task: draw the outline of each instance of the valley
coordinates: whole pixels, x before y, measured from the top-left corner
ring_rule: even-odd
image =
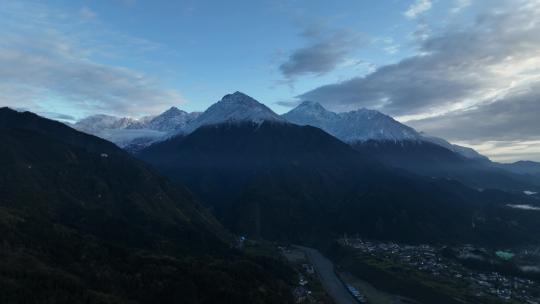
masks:
[[[334,253],[342,270],[357,275],[384,290],[391,292],[398,292],[422,303],[537,303],[540,292],[537,284],[540,272],[529,271],[527,265],[537,265],[540,258],[537,248],[523,248],[507,257],[501,254],[503,251],[496,251],[470,245],[455,246],[441,245],[416,245],[362,240],[357,238],[342,238],[338,242]]]
[[[540,304],[540,0],[392,0],[386,1],[328,0],[52,0],[0,0],[0,304]]]
[[[4,261],[0,283],[14,292],[2,295],[6,301],[19,298],[26,285],[35,283],[35,298],[72,302],[79,292],[86,303],[160,300],[168,302],[189,297],[189,303],[213,303],[224,296],[232,303],[429,303],[536,303],[538,277],[534,272],[539,259],[529,253],[540,241],[537,187],[520,173],[494,169],[483,160],[471,160],[440,145],[424,141],[412,129],[408,131],[420,141],[393,143],[379,138],[361,143],[347,143],[314,126],[293,124],[249,96],[238,92],[227,95],[205,112],[190,116],[176,108],[147,121],[160,134],[169,134],[161,138],[139,138],[121,148],[105,140],[28,112],[0,109],[1,160],[4,170],[0,178]],[[96,116],[126,134],[141,127],[136,122]],[[361,111],[360,117],[379,117],[399,130],[400,124],[377,113]],[[495,248],[511,248],[497,251],[504,256],[511,253],[516,265],[503,262],[493,253]],[[302,264],[288,259],[287,250],[298,250],[304,255]],[[415,162],[430,164],[437,161],[436,173],[415,167]],[[277,249],[275,244],[301,244],[293,249]],[[483,252],[482,261],[459,258]],[[40,285],[47,280],[56,284],[52,291]],[[67,289],[67,277],[74,277],[78,283]],[[340,238],[344,234],[362,236],[356,239]],[[34,261],[28,268],[24,261],[28,257]],[[99,128],[100,124],[91,119],[90,126]],[[402,168],[392,165],[396,162],[407,164]],[[175,134],[165,131],[174,125]],[[97,283],[97,276],[109,284]],[[220,277],[219,285],[210,278]],[[510,187],[498,187],[502,181]]]

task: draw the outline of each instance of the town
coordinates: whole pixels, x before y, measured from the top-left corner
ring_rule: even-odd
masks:
[[[540,284],[530,279],[516,276],[505,275],[495,271],[480,271],[469,269],[457,261],[443,254],[444,249],[448,250],[448,246],[418,245],[411,245],[388,242],[367,241],[360,238],[351,238],[343,237],[338,241],[342,246],[353,249],[355,253],[383,260],[388,262],[407,266],[420,272],[424,275],[430,276],[433,281],[456,281],[463,282],[474,296],[480,298],[487,297],[494,297],[503,302],[512,302],[532,304],[540,304]],[[475,247],[471,245],[450,248],[461,257],[476,256],[478,252],[486,252],[486,249]],[[503,259],[511,258],[512,254],[500,251],[496,255]]]

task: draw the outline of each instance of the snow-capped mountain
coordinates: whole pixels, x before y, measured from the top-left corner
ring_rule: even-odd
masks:
[[[139,119],[123,118],[107,115],[93,115],[80,121],[73,125],[75,129],[107,139],[122,147],[130,147],[135,145],[138,149],[175,135],[189,133],[204,125],[209,125],[227,122],[240,122],[245,121],[259,123],[265,121],[285,122],[286,121],[263,104],[240,92],[236,92],[224,96],[221,100],[211,106],[203,113],[197,112],[189,113],[174,107],[156,116],[149,116]]]
[[[83,119],[77,122],[73,125],[75,129],[91,134],[98,133],[106,129],[124,129],[134,125],[138,122],[134,119],[124,117],[124,118],[101,114],[93,115]]]
[[[318,103],[309,101],[305,101],[289,112],[282,115],[287,121],[297,124],[314,126],[322,129],[343,141],[351,143],[360,142],[364,142],[370,140],[396,142],[406,141],[425,142],[429,142],[445,148],[466,158],[477,160],[488,160],[488,158],[480,154],[475,150],[450,143],[443,139],[426,135],[421,133],[410,127],[405,125],[382,113],[374,110],[362,109],[354,111],[342,113],[336,113],[328,110]]]
[[[143,140],[149,143],[156,141],[166,135],[166,132],[158,130],[153,130],[146,127],[147,123],[153,118],[147,117],[138,120],[130,118],[105,115],[94,115],[83,119],[72,125],[77,130],[106,139],[122,147],[129,145],[135,140]]]
[[[265,121],[285,122],[286,121],[265,105],[257,101],[251,97],[243,93],[237,91],[235,93],[226,95],[219,101],[211,106],[191,123],[187,128],[188,133],[195,130],[201,126],[206,125],[218,124],[226,122],[245,122],[243,121],[259,123]]]
[[[315,126],[324,130],[331,130],[335,129],[336,122],[340,120],[339,114],[330,111],[326,109],[320,104],[316,102],[309,101],[305,101],[287,113],[286,113],[281,116],[290,122],[300,125],[308,125]]]
[[[307,101],[302,103],[297,107],[289,112],[281,116],[288,121],[297,124],[314,126],[322,129],[340,139],[346,142],[354,142],[372,140],[394,141],[413,140],[413,141],[422,140],[422,136],[412,128],[398,122],[391,117],[374,110],[362,109],[354,111],[342,113],[335,113],[328,110],[318,103]]]
[[[145,127],[149,129],[167,132],[179,131],[181,132],[186,130],[187,126],[201,114],[200,112],[196,112],[190,113],[186,112],[175,107],[171,107],[170,109],[159,115],[155,117],[148,122]]]
[[[265,105],[245,94],[238,91],[225,96],[202,113],[198,112],[189,113],[174,107],[156,116],[148,116],[138,119],[116,117],[108,115],[93,115],[80,121],[73,125],[75,129],[101,137],[111,141],[122,147],[130,147],[136,145],[138,149],[178,134],[189,134],[201,126],[231,122],[251,122],[260,123],[264,121],[283,122],[288,122],[300,125],[309,125],[320,128],[345,142],[352,143],[360,143],[372,140],[390,142],[429,142],[445,148],[469,159],[484,160],[488,159],[472,149],[452,144],[443,139],[422,134],[384,114],[374,110],[363,109],[341,113],[337,113],[327,110],[320,103],[306,101],[287,113],[280,116]]]
[[[156,116],[146,116],[139,119],[125,118],[106,115],[94,115],[81,120],[73,125],[75,129],[109,140],[121,147],[125,147],[135,145],[142,147],[166,138],[172,135],[184,132],[188,125],[201,113],[188,113],[173,107],[161,114]]]

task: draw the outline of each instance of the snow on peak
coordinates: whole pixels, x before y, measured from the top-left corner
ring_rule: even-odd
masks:
[[[191,113],[186,112],[175,107],[171,107],[170,109],[159,115],[155,117],[147,123],[147,128],[149,129],[167,132],[184,132],[189,124],[195,119],[197,118],[200,113],[197,112]]]
[[[334,130],[334,124],[338,121],[339,117],[336,113],[327,110],[320,104],[316,102],[308,101],[304,101],[295,108],[288,112],[282,115],[283,118],[290,122],[300,125],[309,125],[317,127],[322,129],[332,134],[330,130]]]
[[[293,123],[318,127],[346,142],[351,142],[371,140],[388,140],[392,141],[415,140],[419,140],[420,136],[415,130],[396,121],[392,118],[375,110],[363,109],[342,113],[336,113],[328,110],[318,103],[308,101],[302,103],[294,109],[283,115],[285,119]]]
[[[304,101],[291,111],[288,113],[295,113],[295,112],[299,113],[303,115],[307,115],[315,117],[320,116],[332,116],[336,114],[330,111],[329,111],[320,104],[321,103],[310,101]]]
[[[169,135],[183,132],[187,127],[200,113],[188,113],[175,107],[172,107],[158,116],[146,116],[139,119],[135,119],[126,117],[117,117],[103,114],[90,116],[79,121],[72,126],[76,129],[109,140],[122,147],[127,146],[135,142],[143,142],[148,144],[168,137]]]
[[[416,141],[421,140],[421,135],[412,128],[405,125],[382,113],[375,110],[363,109],[338,114],[341,118],[335,131],[338,138],[343,138],[343,140],[348,142],[374,140],[399,141]]]
[[[179,109],[178,108],[173,106],[158,116],[167,116],[165,117],[176,116],[181,115],[186,113],[188,113],[184,111]]]
[[[460,146],[449,142],[441,138],[436,137],[428,135],[422,132],[421,133],[423,140],[436,144],[454,152],[468,159],[471,159],[488,161],[490,159],[471,148]]]
[[[148,116],[140,119],[124,118],[106,115],[93,115],[78,122],[73,126],[78,130],[104,138],[125,147],[133,142],[143,142],[148,144],[178,134],[184,134],[189,133],[201,126],[226,122],[235,122],[246,121],[258,123],[265,121],[272,121],[285,122],[282,118],[266,106],[240,91],[224,96],[220,101],[214,104],[202,113],[197,112],[188,113],[173,106],[158,116]]]
[[[258,101],[249,96],[248,95],[238,91],[235,92],[231,94],[227,94],[221,98],[223,99],[217,102],[228,103],[239,103],[249,105],[247,104],[257,103],[258,105]]]
[[[414,129],[401,123],[386,115],[378,111],[363,108],[358,110],[341,113],[335,113],[326,109],[319,103],[308,101],[304,101],[294,109],[282,115],[287,121],[301,125],[311,125],[322,129],[332,135],[346,142],[360,142],[369,140],[390,141],[398,142],[401,141],[423,141],[433,143],[448,149],[469,159],[476,159],[487,160],[489,159],[470,148],[451,144],[443,139],[429,136],[418,132]]]
[[[199,127],[205,125],[217,124],[227,122],[240,122],[244,121],[260,123],[264,121],[284,121],[280,116],[275,113],[265,105],[245,94],[237,91],[236,93],[226,95],[219,101],[212,105],[188,126],[188,131],[193,131]]]
[[[96,132],[100,131],[104,129],[111,129],[126,128],[133,124],[136,120],[129,118],[121,118],[109,115],[99,114],[90,116],[79,121],[74,124],[74,128],[81,131],[92,134]]]

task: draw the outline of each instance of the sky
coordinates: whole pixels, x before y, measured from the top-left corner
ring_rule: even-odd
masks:
[[[317,101],[332,111],[347,111],[366,107],[378,110],[421,131],[473,148],[497,161],[509,162],[521,159],[540,160],[540,0],[338,0],[334,1],[302,0],[191,1],[169,0],[67,0],[28,1],[0,0],[0,106],[30,110],[54,119],[72,121],[94,114],[138,117],[160,113],[174,105],[186,111],[202,111],[228,93],[241,91],[266,104],[278,113],[284,113],[303,100]]]

